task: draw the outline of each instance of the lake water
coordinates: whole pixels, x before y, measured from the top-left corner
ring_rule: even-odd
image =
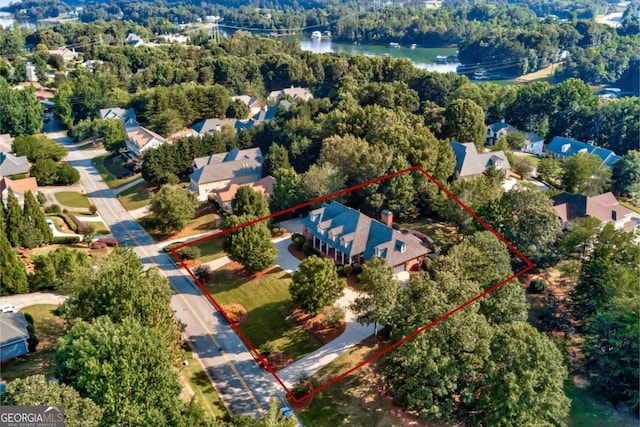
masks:
[[[406,58],[410,60],[415,67],[432,71],[444,73],[449,72],[456,72],[456,67],[460,64],[457,62],[451,62],[444,64],[436,63],[436,56],[447,56],[456,55],[457,48],[425,48],[417,47],[413,49],[409,47],[390,48],[386,46],[374,45],[357,45],[345,43],[338,43],[331,40],[324,40],[312,39],[301,36],[296,36],[295,39],[299,40],[300,44],[302,50],[317,53],[345,53],[357,55],[374,56],[382,56],[386,54],[394,58]]]

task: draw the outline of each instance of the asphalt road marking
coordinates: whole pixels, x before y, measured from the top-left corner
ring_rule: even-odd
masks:
[[[208,327],[179,290],[167,276],[170,285],[173,289],[176,296],[178,296],[191,312],[194,317],[201,325],[226,362],[238,379],[259,411],[264,414],[264,410],[253,393],[237,370],[231,359],[230,359]],[[141,252],[150,259],[152,264],[156,266],[161,270],[160,266],[153,260],[153,256],[149,254],[127,227],[123,225],[122,227],[127,235],[136,243]],[[104,198],[105,189],[98,189],[97,185],[93,181],[85,168],[83,171],[94,187],[94,191],[98,191]],[[118,216],[107,202],[104,202],[106,208],[110,211],[114,218],[118,218]],[[205,368],[205,372],[209,375]]]

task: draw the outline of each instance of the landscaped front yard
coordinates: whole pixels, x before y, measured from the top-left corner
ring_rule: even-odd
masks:
[[[57,339],[63,335],[65,326],[64,320],[53,313],[57,306],[53,305],[44,304],[42,305],[36,305],[24,308],[22,312],[32,314],[34,321],[34,326],[39,343],[35,352],[18,357],[3,364],[0,374],[1,379],[7,381],[32,375],[41,374],[46,376],[50,375],[53,368],[53,356]]]
[[[289,274],[278,268],[274,268],[269,272],[256,279],[244,277],[229,265],[215,271],[213,283],[206,286],[208,290],[218,303],[222,304],[237,303],[241,304],[246,308],[248,315],[247,320],[238,327],[255,347],[259,348],[269,341],[273,346],[273,351],[286,354],[294,359],[298,359],[321,346],[321,342],[309,333],[292,318],[291,314],[293,303],[288,290],[291,279]]]
[[[108,154],[95,157],[92,160],[93,165],[110,188],[118,188],[141,177],[141,174],[136,174],[129,177],[124,176],[123,174],[125,170],[118,164],[114,163],[114,158],[119,158],[120,154]]]
[[[222,248],[222,243],[221,238],[218,237],[214,238],[208,239],[193,245],[193,246],[198,248],[201,252],[201,255],[198,259],[203,263],[218,259],[227,255]]]
[[[133,210],[141,208],[150,204],[152,193],[151,188],[147,182],[142,182],[125,190],[118,194],[118,198],[126,210]]]
[[[78,192],[72,191],[61,191],[54,194],[57,201],[62,205],[69,207],[84,209],[89,209],[91,205],[89,200],[86,195]]]

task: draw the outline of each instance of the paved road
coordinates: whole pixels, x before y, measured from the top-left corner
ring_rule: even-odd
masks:
[[[227,408],[234,414],[257,416],[268,408],[269,399],[274,396],[283,396],[283,390],[271,377],[260,369],[241,340],[190,279],[161,249],[149,235],[130,215],[123,207],[92,165],[88,157],[93,154],[75,150],[70,140],[62,135],[49,135],[53,138],[66,145],[70,150],[67,160],[79,171],[83,187],[114,236],[124,245],[132,247],[147,267],[158,266],[169,279],[175,294],[171,302],[177,317],[186,325],[185,336],[203,363],[210,378],[214,384]]]

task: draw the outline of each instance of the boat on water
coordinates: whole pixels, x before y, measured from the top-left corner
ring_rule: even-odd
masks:
[[[490,77],[486,70],[483,69],[475,71],[472,75],[472,79],[477,80],[488,80],[491,78]]]
[[[399,48],[401,47],[399,43],[394,42],[390,42],[389,45],[390,48]]]
[[[411,44],[410,47],[412,49],[416,49],[417,45],[418,44]]]
[[[319,31],[313,31],[311,35],[311,39],[318,39],[318,40],[322,38],[322,33]]]
[[[448,62],[448,57],[446,56],[441,55],[437,55],[436,58],[436,63],[441,64],[447,64]]]

